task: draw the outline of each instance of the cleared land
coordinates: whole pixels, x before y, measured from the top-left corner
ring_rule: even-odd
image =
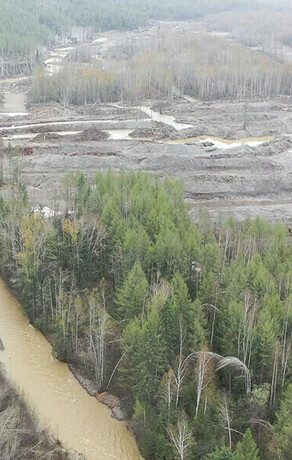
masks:
[[[4,149],[2,164],[4,184],[8,185],[16,174],[27,185],[28,191],[35,204],[60,209],[64,207],[61,179],[64,174],[80,170],[91,176],[97,171],[109,168],[128,171],[141,170],[184,179],[186,186],[185,196],[193,206],[191,213],[195,219],[201,207],[206,207],[216,221],[234,214],[238,219],[260,215],[269,220],[279,219],[291,225],[292,219],[291,180],[292,168],[291,156],[292,152],[292,97],[286,96],[264,99],[237,101],[226,100],[202,102],[182,94],[175,94],[172,100],[144,100],[135,105],[120,102],[115,104],[97,103],[79,107],[65,106],[54,103],[30,104],[27,114],[13,117],[2,112],[0,126],[0,133],[5,146],[11,145],[20,148],[22,155],[9,157]],[[105,68],[121,49],[121,41],[151,41],[159,31],[163,23],[159,23],[150,28],[130,33],[110,32],[98,36],[88,48],[93,49]],[[13,112],[23,113],[23,105],[29,82],[23,80],[2,82],[2,92],[6,92],[4,102],[14,101]],[[60,66],[66,66],[74,54],[81,50],[81,44],[64,49],[54,50],[48,56],[49,73],[56,72]],[[192,23],[168,23],[167,28],[183,31],[192,29]],[[52,56],[59,57],[53,63]],[[7,185],[3,193],[9,193]]]

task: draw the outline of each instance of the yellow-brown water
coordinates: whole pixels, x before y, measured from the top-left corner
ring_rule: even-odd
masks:
[[[3,363],[9,377],[15,385],[18,391],[22,393],[38,419],[41,427],[46,429],[66,447],[82,454],[89,460],[136,460],[141,459],[135,440],[123,422],[119,422],[111,417],[111,411],[92,397],[84,390],[71,373],[67,365],[53,358],[51,346],[40,332],[30,325],[22,310],[20,305],[10,293],[5,283],[0,278],[0,337],[4,346],[4,351],[0,351],[0,361]]]

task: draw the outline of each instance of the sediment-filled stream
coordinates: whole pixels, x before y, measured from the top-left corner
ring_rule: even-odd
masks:
[[[51,346],[41,333],[33,327],[25,316],[18,301],[12,296],[4,282],[0,278],[0,338],[3,343],[4,351],[0,351],[0,361],[4,366],[9,377],[15,385],[17,390],[24,396],[28,404],[33,410],[39,422],[41,428],[45,428],[67,448],[82,454],[89,460],[135,460],[141,458],[134,438],[128,430],[125,423],[119,422],[112,417],[110,410],[88,394],[81,386],[69,370],[67,365],[55,359],[52,354]]]

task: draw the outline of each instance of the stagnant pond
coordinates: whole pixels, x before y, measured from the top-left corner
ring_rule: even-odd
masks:
[[[15,385],[17,390],[23,395],[38,419],[41,428],[45,428],[68,449],[81,453],[89,460],[137,460],[141,458],[134,438],[128,430],[125,423],[119,422],[113,418],[109,409],[87,394],[69,370],[67,365],[53,358],[51,346],[41,333],[33,327],[25,316],[19,303],[10,293],[5,283],[0,278],[0,338],[3,343],[4,351],[0,351],[0,361],[4,366],[9,377]]]

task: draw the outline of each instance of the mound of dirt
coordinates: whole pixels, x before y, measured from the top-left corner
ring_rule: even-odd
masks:
[[[292,145],[292,140],[290,137],[286,136],[282,136],[268,143],[265,143],[261,145],[259,149],[263,155],[269,156],[273,156],[281,153],[291,149]]]
[[[78,141],[101,141],[106,140],[109,138],[109,134],[99,129],[92,127],[84,130],[80,133],[73,136],[73,140]]]
[[[160,140],[173,137],[171,135],[174,129],[165,127],[160,127],[162,128],[147,128],[137,129],[132,132],[131,135],[132,138],[144,138],[156,140]]]
[[[34,142],[38,142],[54,140],[58,140],[62,137],[59,134],[55,133],[39,133],[33,140]]]

